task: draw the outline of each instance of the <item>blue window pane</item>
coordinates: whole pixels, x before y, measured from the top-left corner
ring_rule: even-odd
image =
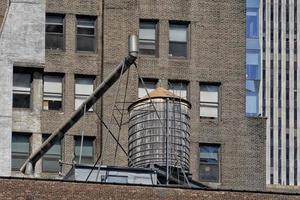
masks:
[[[246,33],[248,38],[257,38],[258,36],[258,12],[257,10],[255,11],[247,11],[247,20],[246,18],[247,33]]]
[[[259,80],[260,79],[260,75],[259,66],[257,65],[247,65],[247,71],[246,76],[247,74],[247,79]]]
[[[217,164],[218,162],[218,156],[219,150],[219,146],[209,145],[204,145],[200,147],[200,162],[204,163]]]
[[[257,0],[248,0],[246,1],[247,7],[248,8],[259,8],[259,2],[261,1]]]
[[[246,63],[249,65],[259,65],[259,52],[247,52],[246,57]]]
[[[260,81],[250,80],[246,80],[246,86],[247,92],[249,92],[254,93],[258,95]]]
[[[258,112],[258,97],[256,95],[248,94],[247,93],[246,100],[246,111],[247,115],[254,115],[252,114],[256,115]]]

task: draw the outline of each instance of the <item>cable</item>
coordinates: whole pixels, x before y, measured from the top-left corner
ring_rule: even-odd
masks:
[[[117,139],[119,143],[120,137],[120,135],[123,121],[124,111],[125,103],[123,103],[121,114],[120,124],[119,127]],[[130,70],[129,68],[127,75],[127,76],[126,82],[124,95],[123,102],[127,101],[126,100],[127,95],[127,91],[129,80]],[[113,161],[114,165],[115,165],[118,149],[118,145],[116,145],[116,147],[114,157],[114,163]]]
[[[100,121],[108,131],[110,134],[120,147],[121,149],[128,158],[128,154],[127,153],[120,143],[119,144],[117,140],[109,128],[106,124],[101,118],[97,112],[95,112],[95,113]],[[91,174],[95,168],[95,167],[99,161],[102,157],[102,152],[101,152],[97,159],[97,160],[94,164],[89,174],[86,179],[87,182]],[[96,181],[98,180],[97,178]],[[100,167],[99,168],[100,170]]]

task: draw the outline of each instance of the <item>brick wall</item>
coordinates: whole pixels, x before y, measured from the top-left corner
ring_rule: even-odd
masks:
[[[61,199],[68,200],[66,199],[79,200],[90,199],[105,200],[152,200],[156,199],[167,200],[190,200],[194,199],[201,200],[242,200],[240,199],[249,200],[296,200],[300,199],[300,195],[295,194],[277,193],[248,192],[244,191],[232,191],[210,190],[212,191],[199,190],[181,189],[161,187],[150,187],[102,184],[92,184],[69,182],[53,181],[22,179],[0,179],[0,200],[40,200]]]
[[[127,38],[129,34],[138,33],[139,25],[139,19],[158,19],[159,54],[157,57],[141,55],[138,60],[138,65],[142,76],[146,78],[154,78],[160,80],[160,84],[166,87],[168,80],[181,80],[188,81],[189,99],[192,105],[191,120],[191,170],[194,179],[199,180],[199,143],[216,143],[221,145],[221,155],[220,182],[211,186],[229,189],[264,189],[265,185],[265,120],[260,118],[245,118],[245,0],[167,0],[161,1],[155,0],[105,0],[103,9],[101,0],[46,0],[46,12],[65,14],[65,49],[61,51],[53,50],[46,50],[46,59],[45,72],[57,72],[65,74],[64,85],[64,111],[41,111],[41,131],[34,134],[51,133],[74,111],[74,74],[86,74],[96,76],[98,84],[115,68],[127,53]],[[103,154],[103,164],[112,165],[127,165],[127,157],[119,149],[115,163],[113,162],[116,144],[109,135],[105,145],[107,131],[101,126],[94,113],[89,113],[84,120],[80,121],[73,129],[68,132],[63,142],[63,161],[72,162],[73,152],[73,135],[79,135],[81,130],[85,130],[85,135],[97,136],[96,149],[96,155],[100,153],[100,147],[105,146]],[[200,119],[199,114],[199,82],[219,82],[221,85],[220,120]],[[93,53],[76,52],[76,18],[77,14],[97,16],[97,51]],[[189,21],[189,55],[187,59],[178,59],[170,58],[168,54],[169,42],[169,20]],[[109,122],[117,84],[115,84],[99,103],[97,110],[103,117],[105,122]],[[138,82],[136,70],[131,69],[130,74],[127,101],[131,102],[137,100],[137,90]],[[120,136],[120,142],[126,149],[127,145],[127,127],[125,123]],[[121,102],[124,95],[125,79],[121,83],[121,94],[117,100]],[[118,128],[113,125],[112,129],[117,138]],[[102,31],[103,33],[103,46],[102,47]],[[128,121],[127,116],[123,121]],[[22,118],[26,120],[26,114]],[[68,168],[64,168],[65,173]]]

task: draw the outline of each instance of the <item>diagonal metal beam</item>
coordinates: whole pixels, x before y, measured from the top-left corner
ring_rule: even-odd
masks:
[[[84,110],[89,110],[97,101],[98,99],[102,97],[105,93],[119,78],[122,74],[126,72],[129,68],[135,61],[137,57],[138,51],[138,37],[132,34],[129,38],[128,49],[129,47],[129,54],[117,67],[95,90],[83,103],[71,116],[71,117],[62,124],[58,129],[54,131],[51,135],[37,150],[33,152],[25,162],[21,168],[20,171],[27,174],[33,174],[36,162],[58,141],[60,141],[65,136],[66,132],[74,126],[81,118],[84,114]]]

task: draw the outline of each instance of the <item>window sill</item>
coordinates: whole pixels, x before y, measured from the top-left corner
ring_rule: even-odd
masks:
[[[93,51],[80,51],[76,50],[76,54],[80,56],[96,56],[97,54],[97,52]]]
[[[220,118],[206,117],[199,117],[201,123],[202,122],[209,122],[217,124],[219,124],[220,120]]]
[[[33,110],[33,108],[29,107],[31,108],[23,108],[13,107],[13,109],[12,107],[13,111],[28,111],[32,112]]]
[[[59,54],[67,52],[63,49],[45,49],[47,55],[48,54]]]
[[[64,111],[62,110],[50,110],[42,109],[43,112],[51,112],[55,113],[64,114]]]
[[[173,61],[184,61],[188,62],[190,60],[186,57],[178,57],[174,56],[173,58],[173,56],[169,56],[169,59]]]
[[[202,181],[200,180],[201,183],[210,187],[216,189],[221,187],[221,183],[219,182],[208,182]]]
[[[141,58],[145,58],[158,59],[159,57],[160,56],[154,55],[152,55],[148,54],[150,55],[146,54],[139,54],[139,56],[137,57]]]

